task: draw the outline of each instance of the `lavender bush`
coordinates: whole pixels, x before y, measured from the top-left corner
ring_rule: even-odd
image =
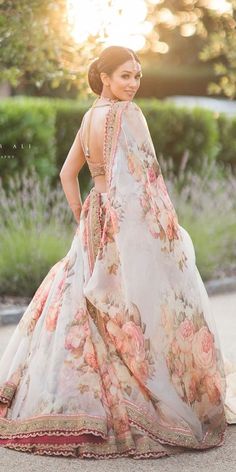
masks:
[[[0,179],[0,197],[1,201],[0,216],[0,229],[1,233],[0,248],[0,295],[6,294],[11,295],[31,296],[36,289],[51,266],[68,252],[76,229],[76,223],[66,200],[59,177],[57,187],[53,190],[47,177],[41,181],[33,167],[30,171],[25,170],[21,175],[17,174],[9,182],[9,190],[5,192]]]
[[[65,255],[69,250],[77,226],[62,189],[60,180],[56,189],[52,189],[48,178],[40,181],[35,170],[30,170],[11,178],[8,192],[5,191],[0,180],[0,197],[1,201],[0,216],[0,294],[28,296],[32,296],[51,266]],[[236,204],[236,178],[229,169],[221,167],[212,162],[204,161],[201,172],[197,174],[186,169],[187,156],[184,156],[179,175],[175,176],[173,172],[173,162],[170,160],[166,162],[160,157],[160,163],[167,187],[177,212],[180,224],[189,232],[194,244],[196,255],[196,263],[204,280],[217,277],[222,277],[227,274],[236,272],[236,220],[235,216]]]
[[[161,156],[160,162],[167,186],[178,215],[179,223],[189,232],[194,244],[196,256],[196,263],[203,279],[219,278],[228,275],[236,275],[236,201],[235,197],[236,193],[236,176],[232,174],[231,168],[223,165],[222,163],[211,162],[207,158],[203,161],[201,171],[197,174],[186,169],[187,160],[187,156],[183,156],[182,163],[179,174],[176,177],[173,172],[173,163],[171,159],[165,162]]]

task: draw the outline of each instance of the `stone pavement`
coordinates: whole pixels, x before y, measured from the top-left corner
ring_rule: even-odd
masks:
[[[236,472],[236,425],[228,425],[224,445],[204,451],[189,451],[183,454],[171,457],[165,457],[158,459],[151,459],[135,460],[128,458],[102,460],[84,459],[77,459],[58,457],[36,456],[30,454],[8,450],[7,448],[0,447],[0,472],[44,472],[53,472],[58,469],[62,472],[107,472],[124,472],[127,470],[130,472],[152,472],[156,471],[169,472]],[[236,359],[236,292],[214,295],[210,296],[211,305],[224,354],[231,359]],[[0,326],[0,357],[10,337],[16,325],[7,325],[5,326]]]
[[[0,447],[0,472],[57,472],[95,472],[159,472],[236,472],[236,426],[230,425],[227,430],[225,444],[219,447],[210,449],[206,451],[189,452],[176,456],[153,459],[134,460],[125,458],[117,459],[102,460],[84,459],[58,458],[43,456],[42,457],[20,452],[12,451]]]

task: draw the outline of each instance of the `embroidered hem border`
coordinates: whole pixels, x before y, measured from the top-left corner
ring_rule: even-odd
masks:
[[[75,416],[53,415],[46,415],[39,417],[33,417],[26,420],[14,420],[0,419],[0,445],[23,451],[29,451],[39,454],[71,455],[77,457],[78,453],[85,457],[116,457],[133,454],[138,457],[158,457],[165,454],[169,455],[181,452],[186,448],[195,449],[205,449],[223,444],[225,433],[224,425],[206,434],[202,442],[198,442],[195,437],[186,430],[181,430],[165,428],[149,417],[130,402],[124,401],[126,407],[130,425],[147,435],[140,438],[142,445],[141,451],[138,446],[139,442],[135,445],[131,431],[126,437],[107,437],[107,428],[105,419],[86,415]],[[160,449],[161,443],[165,448]]]

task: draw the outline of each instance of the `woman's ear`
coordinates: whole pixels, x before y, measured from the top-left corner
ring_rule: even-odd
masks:
[[[104,86],[108,86],[109,88],[110,84],[110,80],[108,75],[106,74],[108,73],[102,72],[100,73],[100,77]]]

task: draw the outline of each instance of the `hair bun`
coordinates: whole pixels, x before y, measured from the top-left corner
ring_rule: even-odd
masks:
[[[98,58],[97,58],[94,60],[93,61],[90,66],[90,67],[94,72],[97,71],[98,71],[98,66],[97,68],[98,64]]]
[[[98,66],[99,58],[97,58],[90,64],[88,72],[88,81],[91,88],[94,92],[95,93],[99,95],[101,94],[103,88],[103,84],[100,77],[100,73],[98,69]]]

